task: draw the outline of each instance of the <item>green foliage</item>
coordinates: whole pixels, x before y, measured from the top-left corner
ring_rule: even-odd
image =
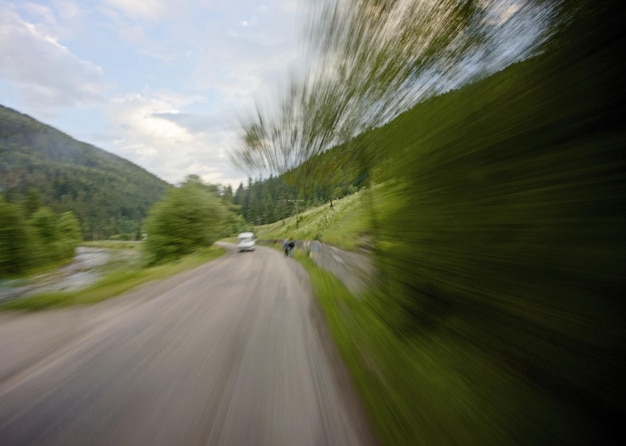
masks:
[[[0,195],[0,277],[21,274],[30,264],[29,248],[30,238],[24,218],[19,207],[5,202]]]
[[[133,233],[139,228],[149,209],[161,197],[169,185],[155,176],[128,161],[90,145],[79,142],[53,128],[8,108],[0,106],[0,189],[4,194],[7,202],[25,206],[24,214],[28,218],[42,206],[49,207],[56,215],[71,211],[80,223],[81,238],[90,240],[107,238],[116,234]]]
[[[623,404],[609,383],[622,382],[624,349],[624,273],[626,269],[623,202],[626,192],[624,153],[626,135],[619,117],[624,103],[623,65],[613,63],[626,42],[624,34],[615,35],[622,22],[605,11],[604,21],[598,19],[595,6],[579,1],[582,13],[545,54],[509,68],[489,78],[421,104],[368,136],[373,147],[386,147],[387,161],[379,173],[386,181],[394,180],[396,208],[377,215],[377,262],[381,272],[372,311],[396,333],[387,350],[392,352],[398,342],[416,346],[410,357],[433,360],[434,369],[455,370],[485,391],[462,403],[468,408],[457,413],[451,408],[428,412],[432,420],[411,419],[412,399],[419,398],[424,388],[433,388],[429,377],[416,374],[414,384],[396,372],[396,368],[413,367],[398,356],[397,364],[384,360],[386,383],[402,383],[402,394],[388,386],[394,407],[403,412],[402,417],[386,419],[399,432],[416,422],[412,435],[391,442],[408,444],[432,425],[449,444],[588,444],[617,433],[621,423],[616,416]],[[449,439],[448,425],[474,418],[474,427]],[[420,407],[433,407],[434,398],[448,399],[444,386]],[[610,39],[598,28],[587,28],[588,23],[606,23]],[[455,389],[455,376],[441,372],[441,378]],[[477,413],[490,414],[481,420]]]
[[[254,182],[250,179],[246,188],[241,183],[231,200],[237,207],[237,211],[248,223],[256,225],[270,224],[302,212],[325,203],[332,203],[336,200],[358,191],[364,184],[365,175],[357,175],[357,171],[348,163],[344,168],[326,169],[322,167],[323,163],[335,163],[335,151],[343,148],[337,148],[283,175],[275,177],[271,176],[267,179]]]
[[[456,339],[448,333],[440,332],[433,336],[399,337],[393,328],[381,322],[380,311],[371,297],[355,298],[335,276],[316,267],[308,258],[295,254],[307,269],[316,295],[324,312],[326,322],[348,366],[370,414],[382,444],[398,445],[465,444],[496,445],[521,444],[553,444],[549,439],[557,438],[568,444],[583,443],[572,425],[585,425],[586,419],[577,413],[572,421],[566,418],[558,398],[526,380],[519,379],[517,370],[495,364],[488,353]]]
[[[24,204],[24,209],[26,217],[31,217],[38,209],[42,207],[42,203],[40,195],[34,188],[30,188],[27,193],[26,198]]]
[[[58,239],[58,231],[56,217],[50,208],[43,207],[36,211],[33,215],[29,223],[35,230],[38,237],[46,244],[50,244]]]
[[[178,258],[201,248],[209,246],[223,235],[223,222],[227,211],[217,197],[200,185],[188,182],[178,188],[170,189],[164,198],[151,209],[145,224],[146,231],[148,235],[145,247],[150,263],[156,263],[164,260]]]
[[[66,212],[59,218],[48,208],[39,208],[28,221],[24,216],[24,211],[21,207],[0,200],[0,277],[25,275],[32,270],[71,259],[80,240],[78,221],[71,212]]]
[[[262,224],[274,222],[290,215],[295,211],[293,204],[289,201],[297,199],[297,190],[283,181],[280,177],[272,177],[254,182],[250,178],[247,187],[242,184],[238,187],[233,197],[233,203],[237,206],[238,212],[246,222],[254,224]]]
[[[57,223],[58,231],[62,240],[61,247],[61,257],[65,259],[71,258],[75,254],[75,249],[80,243],[82,238],[80,232],[80,227],[78,221],[72,212],[65,212],[60,217]]]
[[[248,231],[251,225],[247,224],[242,216],[238,214],[239,208],[231,203],[224,203],[227,210],[224,218],[222,236],[226,237],[243,232]]]

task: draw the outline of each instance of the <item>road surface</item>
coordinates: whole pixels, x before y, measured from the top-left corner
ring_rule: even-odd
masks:
[[[297,262],[270,248],[258,247],[254,253],[230,252],[214,262],[94,306],[22,315],[0,314],[0,445],[375,445],[375,440],[345,370],[330,340],[311,294],[306,274]]]

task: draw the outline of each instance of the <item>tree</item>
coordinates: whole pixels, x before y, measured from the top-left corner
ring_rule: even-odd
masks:
[[[74,256],[76,247],[77,247],[81,240],[81,232],[79,223],[73,213],[68,211],[62,214],[57,223],[57,225],[60,241],[60,254],[62,258],[70,258]]]
[[[231,204],[233,201],[233,192],[232,187],[230,184],[222,188],[221,193],[222,200],[224,203]]]
[[[62,214],[57,224],[58,230],[62,238],[76,244],[80,243],[81,237],[80,226],[78,221],[72,212],[69,211]]]
[[[31,226],[35,229],[36,233],[44,243],[51,243],[57,240],[59,236],[56,217],[52,211],[48,207],[43,207],[36,211],[33,215],[30,222]]]
[[[202,185],[188,182],[179,187],[169,190],[164,198],[152,207],[145,224],[147,238],[145,247],[151,264],[165,260],[178,258],[194,251],[199,248],[211,245],[220,237],[222,223],[225,216],[225,210],[217,197],[206,190]]]
[[[233,203],[237,205],[239,205],[243,204],[243,197],[245,193],[243,183],[241,182],[238,187],[233,198]]]
[[[42,205],[41,196],[37,190],[33,188],[29,188],[26,197],[24,205],[24,209],[27,217],[31,217]]]
[[[0,277],[9,275],[18,274],[24,271],[30,262],[29,238],[27,226],[18,206],[7,203],[0,197]]]

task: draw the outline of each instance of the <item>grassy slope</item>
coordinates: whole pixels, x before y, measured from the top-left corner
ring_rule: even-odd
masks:
[[[298,240],[318,240],[348,250],[356,250],[360,247],[370,244],[372,234],[371,209],[375,209],[378,213],[387,211],[394,203],[393,196],[380,186],[376,186],[372,191],[363,190],[335,201],[332,209],[327,205],[310,209],[300,214],[298,226],[294,216],[271,224],[258,226],[253,229],[258,239],[267,240],[277,240],[287,238]]]
[[[291,217],[271,224],[258,226],[254,229],[257,239],[274,240],[285,238],[301,240],[310,240],[317,239],[329,242],[334,241],[343,247],[354,246],[358,243],[359,235],[367,233],[367,215],[364,210],[363,203],[363,191],[335,201],[333,209],[326,205],[307,210],[299,215],[299,223],[296,225],[296,217]]]

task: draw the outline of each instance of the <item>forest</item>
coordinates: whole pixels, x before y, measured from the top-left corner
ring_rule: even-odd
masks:
[[[326,204],[331,205],[332,201],[354,193],[365,186],[365,176],[345,175],[326,185],[318,184],[310,188],[299,188],[297,182],[292,179],[300,175],[306,175],[302,168],[297,168],[285,175],[271,176],[266,179],[259,178],[255,181],[249,177],[247,185],[240,183],[234,193],[229,186],[222,188],[222,194],[226,197],[230,196],[239,213],[248,223],[256,225],[267,224],[295,215],[298,210],[302,211],[312,207]],[[327,156],[333,156],[331,151]]]

